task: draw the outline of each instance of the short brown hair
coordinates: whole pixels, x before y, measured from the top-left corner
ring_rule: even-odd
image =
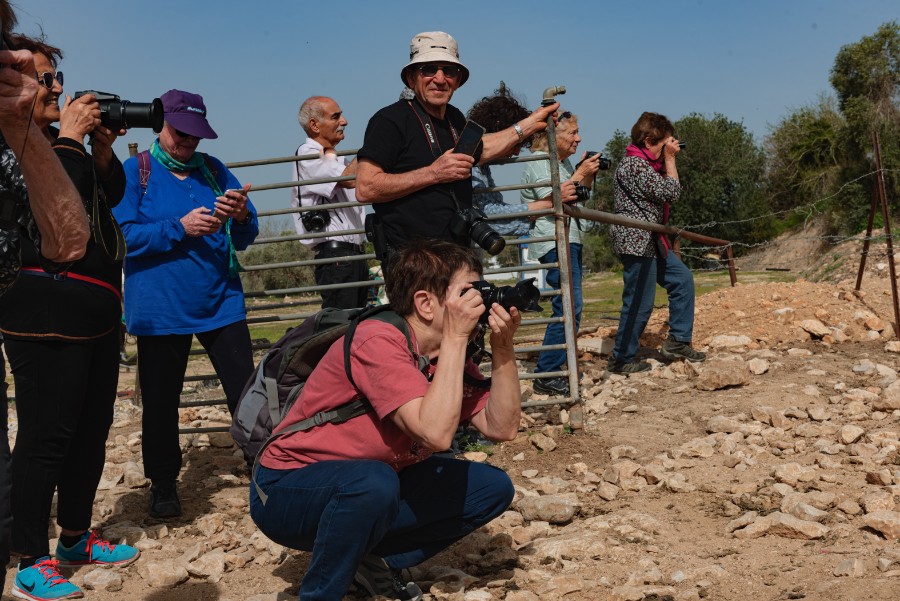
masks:
[[[48,58],[51,64],[55,69],[59,61],[63,59],[63,54],[62,50],[47,43],[43,35],[39,38],[32,38],[19,33],[9,35],[10,42],[19,50],[27,50],[34,54],[41,54]]]
[[[663,115],[651,112],[644,112],[633,126],[631,132],[631,142],[637,146],[641,147],[644,141],[649,138],[651,144],[656,144],[668,136],[674,136],[674,127],[670,120]]]
[[[424,290],[435,294],[440,301],[444,300],[449,284],[455,273],[461,269],[471,270],[480,276],[483,272],[483,267],[474,250],[441,240],[428,239],[419,241],[412,246],[407,246],[391,257],[385,284],[386,291],[394,311],[404,317],[414,313],[414,296],[417,291]]]

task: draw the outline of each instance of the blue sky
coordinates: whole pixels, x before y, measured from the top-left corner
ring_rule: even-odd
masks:
[[[628,130],[644,109],[664,113],[674,121],[690,113],[720,114],[743,123],[759,142],[784,115],[830,91],[829,72],[838,49],[874,32],[881,23],[900,17],[897,0],[806,0],[574,1],[559,3],[528,0],[457,0],[453,2],[364,1],[320,2],[270,0],[234,1],[16,0],[20,31],[33,34],[42,28],[49,42],[63,48],[67,93],[88,88],[111,92],[133,101],[147,101],[174,87],[203,94],[218,140],[203,141],[200,148],[228,162],[291,155],[304,138],[295,117],[301,101],[311,95],[330,95],[340,103],[350,124],[342,148],[360,147],[368,118],[379,108],[396,100],[402,87],[399,72],[408,59],[409,39],[419,31],[444,30],[459,41],[462,62],[471,70],[470,79],[454,96],[453,104],[465,111],[480,97],[489,94],[502,80],[535,108],[546,86],[566,85],[563,108],[578,113],[583,142],[580,150],[601,150],[616,129]],[[258,184],[289,180],[289,165],[236,171],[240,179]],[[287,190],[257,193],[252,199],[263,210],[289,205]],[[153,140],[149,130],[131,130],[116,146],[120,157],[127,156],[127,142],[137,142],[143,150]],[[517,183],[521,166],[497,168],[498,183]]]

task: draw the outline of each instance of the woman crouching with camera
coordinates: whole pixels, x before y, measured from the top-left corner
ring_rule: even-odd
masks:
[[[559,161],[559,177],[562,182],[561,193],[563,202],[572,202],[579,199],[576,193],[576,184],[590,188],[599,169],[600,153],[588,158],[585,152],[577,168],[573,168],[569,158],[574,155],[580,142],[577,116],[569,112],[559,114],[556,130],[557,153]],[[579,327],[582,307],[582,234],[580,222],[574,221],[569,226],[569,244],[575,324],[576,332]],[[542,187],[523,190],[520,195],[523,201],[531,203],[552,200],[552,193],[549,160],[527,162],[521,182],[530,184],[543,183]],[[566,361],[566,350],[561,349],[540,352],[535,370],[537,374],[557,371]],[[568,378],[560,376],[534,380],[534,390],[539,393],[564,396],[569,394]],[[546,242],[534,242],[529,244],[529,254],[544,264],[558,262],[557,242],[551,240]],[[555,237],[555,218],[551,215],[536,219],[530,237]],[[565,344],[564,326],[561,321],[548,324],[543,341],[543,346]],[[556,290],[560,290],[560,272],[558,268],[547,269],[546,283]],[[546,134],[537,134],[532,145],[532,152],[548,152],[548,142]],[[552,298],[552,317],[560,319],[563,315],[563,303],[561,294]]]
[[[15,596],[38,600],[82,597],[81,590],[58,573],[58,566],[125,565],[137,559],[140,551],[128,545],[112,545],[90,528],[94,498],[105,461],[105,445],[111,423],[118,379],[119,331],[121,320],[121,246],[116,244],[117,229],[108,210],[121,200],[125,187],[124,171],[111,146],[124,131],[112,131],[101,125],[99,104],[92,94],[73,100],[66,97],[61,111],[58,104],[63,92],[63,74],[55,69],[63,52],[43,41],[14,35],[12,43],[33,53],[39,86],[32,118],[52,144],[58,158],[81,195],[93,231],[85,255],[62,274],[52,275],[42,269],[41,259],[30,245],[22,245],[22,272],[13,288],[0,299],[0,322],[14,378],[19,430],[12,456],[12,547],[21,556],[12,591]],[[51,561],[47,531],[54,491],[58,493],[57,522],[61,530],[54,557]],[[83,139],[90,134],[93,156],[87,152]],[[50,125],[59,121],[59,130]]]
[[[610,231],[614,251],[622,259],[624,282],[621,313],[614,348],[607,367],[610,372],[620,374],[636,373],[650,369],[649,363],[635,360],[640,338],[653,310],[657,282],[667,291],[669,302],[669,337],[659,351],[668,360],[683,359],[693,362],[705,361],[705,354],[691,348],[694,313],[694,283],[692,273],[673,252],[667,237],[643,229],[612,225]],[[674,135],[674,126],[665,116],[645,111],[631,129],[632,143],[626,148],[626,155],[616,170],[614,200],[616,213],[632,218],[660,224],[667,224],[670,204],[678,199],[682,190],[676,166],[676,157],[682,148]]]

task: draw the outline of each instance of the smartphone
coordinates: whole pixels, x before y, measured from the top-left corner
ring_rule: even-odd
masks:
[[[485,128],[471,120],[467,120],[466,124],[454,148],[454,152],[474,156],[477,149],[485,132]]]

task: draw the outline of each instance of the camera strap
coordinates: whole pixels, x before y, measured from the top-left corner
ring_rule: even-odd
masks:
[[[419,121],[432,153],[435,159],[439,158],[443,153],[440,145],[437,139],[436,131],[431,116],[426,112],[417,99],[407,101]],[[459,136],[455,128],[449,118],[445,118],[455,144],[458,140]]]
[[[435,160],[439,158],[443,153],[442,149],[437,138],[436,131],[431,116],[430,117],[416,98],[407,102],[418,119]],[[458,140],[459,136],[456,129],[453,125],[449,118],[445,118],[455,145]],[[454,191],[448,188],[447,190],[457,211],[461,210],[459,203]]]

